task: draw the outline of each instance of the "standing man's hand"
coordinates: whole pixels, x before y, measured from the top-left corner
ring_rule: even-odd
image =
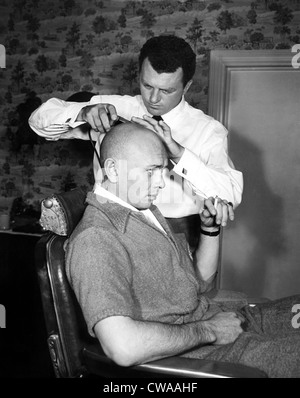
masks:
[[[92,129],[101,133],[105,133],[109,131],[111,127],[118,118],[118,116],[115,108],[113,105],[104,103],[106,104],[101,104],[89,105],[81,109],[77,117],[76,121],[83,121],[89,124]]]
[[[136,117],[132,117],[132,121],[154,131],[157,135],[161,137],[167,148],[169,157],[172,160],[176,163],[178,163],[184,152],[184,147],[180,145],[177,141],[174,140],[172,136],[170,127],[163,121],[158,121],[149,116],[144,115],[143,119]]]

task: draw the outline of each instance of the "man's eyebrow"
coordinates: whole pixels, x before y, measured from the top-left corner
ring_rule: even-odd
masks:
[[[154,164],[146,166],[146,168],[164,168],[165,167],[164,164]]]
[[[171,87],[167,88],[160,88],[160,90],[171,92],[177,91],[176,90],[176,88],[174,87]]]
[[[176,87],[169,87],[165,88],[159,87],[159,90],[170,91],[176,91]],[[143,84],[146,85],[153,87],[150,83],[143,78],[141,78]]]

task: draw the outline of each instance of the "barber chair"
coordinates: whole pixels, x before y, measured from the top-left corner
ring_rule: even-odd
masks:
[[[163,377],[172,378],[261,378],[266,377],[265,373],[257,369],[241,365],[194,359],[189,359],[176,356],[131,367],[122,367],[117,365],[105,355],[98,340],[90,336],[80,307],[67,279],[65,271],[65,256],[64,245],[76,225],[82,217],[85,207],[85,193],[78,188],[68,192],[51,196],[42,201],[40,224],[47,232],[41,237],[36,246],[35,255],[35,260],[42,300],[47,334],[47,341],[54,370],[57,378],[119,378],[159,378]]]

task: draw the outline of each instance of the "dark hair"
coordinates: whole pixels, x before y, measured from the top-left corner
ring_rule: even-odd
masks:
[[[174,73],[180,66],[183,70],[183,85],[185,86],[192,78],[195,72],[196,64],[196,56],[189,44],[184,39],[171,35],[163,35],[150,38],[143,46],[141,49],[139,57],[139,70],[141,71],[143,62],[147,57],[154,70],[158,73]]]
[[[91,92],[85,91],[80,91],[82,92],[77,92],[73,94],[66,99],[66,101],[75,102],[86,102],[90,101],[90,99],[94,96],[98,94],[96,94]]]

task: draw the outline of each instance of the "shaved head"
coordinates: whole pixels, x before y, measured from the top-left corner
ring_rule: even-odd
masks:
[[[147,209],[157,197],[159,192],[165,185],[163,177],[163,170],[167,167],[168,161],[167,152],[161,139],[155,132],[135,123],[128,122],[116,125],[104,136],[100,149],[101,165],[104,171],[105,179],[102,184],[103,187],[124,201],[138,209]]]
[[[164,145],[161,139],[152,131],[144,127],[134,123],[129,122],[119,124],[111,128],[111,130],[105,135],[101,144],[100,159],[102,168],[106,159],[111,158],[118,160],[126,160],[135,156],[137,150],[139,153],[148,152],[150,148],[156,148],[154,149],[164,148]]]

